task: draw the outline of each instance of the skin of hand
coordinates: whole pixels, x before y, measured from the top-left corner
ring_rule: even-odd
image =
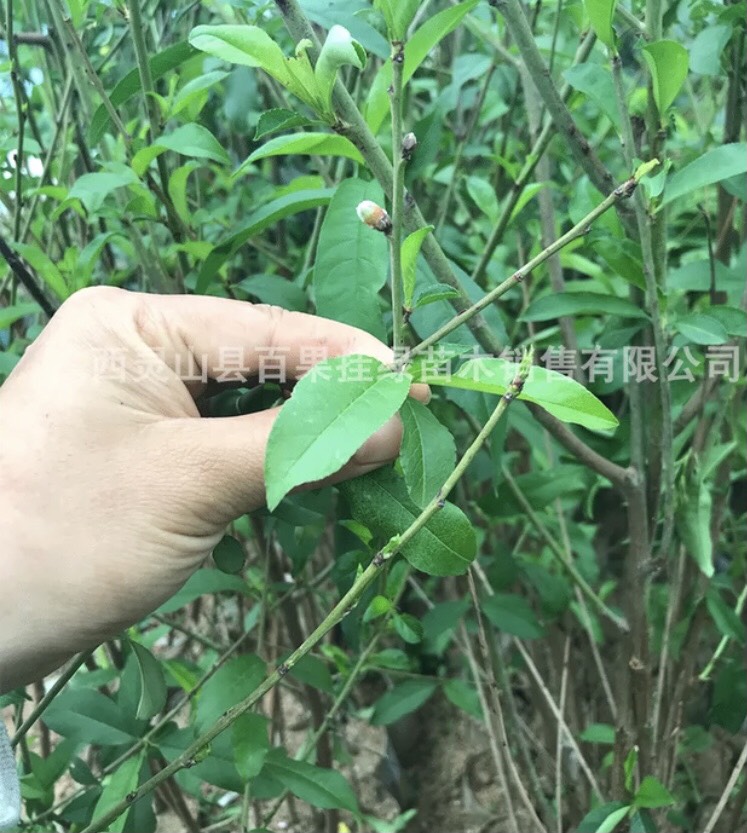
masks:
[[[171,596],[206,559],[232,520],[264,504],[264,451],[278,409],[228,418],[201,418],[194,400],[204,389],[199,367],[215,380],[224,370],[226,351],[242,351],[247,376],[256,371],[270,348],[283,354],[289,379],[304,374],[303,351],[318,348],[330,355],[365,354],[391,364],[392,350],[362,330],[318,317],[240,301],[198,296],[159,296],[99,287],[79,291],[66,301],[0,388],[0,579],[0,694],[49,672],[75,652],[94,646],[144,617]],[[397,417],[375,433],[331,481],[357,476],[396,458],[403,430]],[[424,401],[430,394],[425,386],[415,385],[410,394]]]

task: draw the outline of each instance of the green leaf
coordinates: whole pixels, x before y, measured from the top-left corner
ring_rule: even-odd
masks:
[[[253,141],[257,141],[272,133],[282,130],[288,130],[298,127],[304,127],[313,124],[309,119],[293,111],[282,108],[274,108],[260,114]]]
[[[213,560],[220,571],[230,574],[237,574],[242,571],[246,558],[246,554],[243,545],[235,538],[229,535],[224,535],[214,549],[212,554]]]
[[[181,42],[165,49],[161,52],[149,59],[150,71],[154,82],[181,64],[198,54],[197,49],[185,42]],[[116,85],[108,96],[114,108],[118,109],[142,90],[139,71],[136,67],[126,74]],[[104,105],[100,105],[94,113],[88,132],[88,140],[91,145],[96,145],[110,125],[109,113]]]
[[[696,190],[747,172],[747,142],[722,145],[710,150],[671,176],[667,183],[660,208],[683,196]]]
[[[322,479],[338,471],[376,430],[382,427],[397,411],[408,394],[411,381],[409,375],[392,373],[373,357],[353,355],[332,358],[320,363],[297,383],[290,399],[283,407],[271,430],[265,460],[265,474],[268,507],[272,511],[287,493],[297,486]]]
[[[39,312],[39,305],[34,302],[26,302],[19,304],[0,308],[0,331],[5,330],[17,321],[25,317]]]
[[[203,595],[214,594],[219,592],[248,593],[246,583],[240,578],[226,574],[214,569],[203,568],[194,573],[174,596],[158,608],[158,612],[165,615],[181,608]]]
[[[420,0],[374,0],[374,7],[380,11],[386,22],[390,40],[405,40],[408,29],[415,15],[420,4]]]
[[[672,326],[691,342],[702,345],[725,344],[728,340],[728,334],[724,326],[717,318],[705,313],[692,313],[676,320]]]
[[[66,281],[56,264],[40,249],[34,245],[17,242],[11,242],[11,246],[40,276],[60,300],[65,300],[71,293]],[[6,308],[1,312],[7,312]]]
[[[133,169],[123,164],[112,164],[110,170],[84,174],[77,179],[68,193],[68,199],[78,198],[89,213],[94,213],[99,209],[108,195],[117,189],[138,183],[138,179]]]
[[[183,110],[188,107],[196,100],[207,90],[227,77],[229,73],[221,70],[214,70],[202,74],[191,80],[182,87],[177,93],[171,106],[171,115],[175,116]]]
[[[721,74],[721,54],[729,41],[734,30],[732,26],[724,24],[715,24],[705,28],[698,33],[689,47],[690,59],[690,68],[693,73],[709,76],[717,76]]]
[[[600,826],[605,823],[608,818],[620,810],[624,810],[624,813],[613,822],[613,828],[624,816],[631,808],[618,801],[607,803],[593,809],[582,819],[577,828],[578,833],[598,833]]]
[[[264,30],[256,26],[226,24],[224,25],[203,25],[195,27],[189,35],[189,42],[194,48],[234,64],[261,68],[281,83],[287,86],[289,79],[289,74],[286,64],[286,59],[281,49]]]
[[[366,622],[372,621],[388,613],[393,609],[392,601],[384,596],[376,595],[371,601],[363,616],[363,621]]]
[[[483,212],[491,223],[495,224],[498,218],[499,207],[498,200],[495,190],[491,183],[485,177],[471,176],[466,177],[466,186],[469,195],[479,210]]]
[[[456,448],[453,437],[447,428],[440,423],[427,407],[413,399],[408,398],[404,401],[400,410],[404,430],[400,456],[400,462],[409,495],[417,506],[425,507],[435,496],[453,470],[456,459]]]
[[[253,713],[246,713],[238,717],[232,726],[232,745],[236,767],[241,777],[248,781],[256,777],[262,769],[270,748],[268,733],[268,719],[261,715]]]
[[[626,805],[610,813],[596,829],[596,833],[612,833],[621,821],[627,816],[631,809],[632,808]]]
[[[610,49],[615,50],[615,35],[612,24],[614,17],[616,5],[616,0],[584,0],[584,4],[592,27],[599,40]]]
[[[476,540],[473,527],[462,511],[452,504],[446,503],[409,542],[402,547],[402,554],[413,567],[431,575],[462,575],[476,556]],[[421,510],[410,498],[403,480],[390,468],[378,470],[342,484],[340,488],[350,505],[354,518],[365,524],[374,534],[387,541],[402,532],[416,519]]]
[[[448,700],[456,706],[479,720],[483,720],[484,716],[477,691],[473,685],[460,678],[451,678],[446,680],[443,689],[444,693]]]
[[[121,764],[107,780],[94,810],[92,823],[96,825],[96,819],[104,815],[136,789],[138,785],[139,775],[146,756],[145,748],[140,754],[129,759]],[[108,825],[106,830],[112,833],[120,833],[124,830],[129,812],[126,811]]]
[[[697,476],[693,476],[682,491],[678,491],[676,506],[677,529],[682,542],[705,576],[711,578],[714,574],[712,538],[710,532],[710,525],[712,508],[711,486]]]
[[[428,680],[421,680],[413,679],[397,684],[376,702],[370,724],[377,726],[384,726],[392,724],[404,716],[420,708],[430,698],[437,688],[437,682]]]
[[[648,318],[646,312],[628,300],[611,295],[584,291],[576,292],[552,293],[532,301],[518,319],[525,321],[541,321],[554,320],[563,316],[586,315],[613,315],[628,318]]]
[[[409,614],[395,614],[393,620],[395,631],[403,640],[409,644],[417,644],[421,642],[423,638],[423,627],[419,620]]]
[[[442,367],[449,364],[452,360],[473,351],[474,346],[470,344],[460,344],[440,342],[433,350],[423,354],[415,356],[405,369],[416,379],[420,379]]]
[[[327,693],[332,693],[334,688],[331,674],[326,664],[319,658],[307,654],[296,663],[290,671],[290,675],[304,684],[318,689]]]
[[[601,724],[595,723],[588,726],[580,735],[580,739],[586,742],[591,743],[609,745],[614,744],[615,736],[615,731],[614,727],[608,724]]]
[[[225,261],[234,255],[246,241],[280,220],[297,213],[329,203],[333,192],[328,189],[315,189],[290,193],[272,201],[256,211],[245,225],[238,231],[221,240],[206,259],[201,268],[195,288],[196,294],[204,294],[209,287],[212,278]]]
[[[618,130],[620,125],[620,115],[617,104],[613,80],[611,73],[607,68],[591,62],[587,62],[570,67],[564,71],[563,76],[570,85],[590,99]],[[604,4],[608,0],[603,0]]]
[[[709,307],[706,315],[719,321],[729,335],[747,339],[747,318],[743,310],[732,306],[719,305]]]
[[[158,137],[157,141],[139,151],[132,160],[133,169],[141,177],[150,163],[158,156],[167,150],[171,150],[185,156],[210,160],[225,164],[229,163],[229,157],[224,149],[208,129],[196,123],[191,123],[181,126],[172,132]]]
[[[519,398],[539,405],[562,421],[579,424],[591,430],[610,430],[618,426],[618,420],[601,401],[576,381],[555,371],[534,365],[531,369]],[[456,373],[449,375],[426,373],[416,379],[430,384],[503,395],[518,372],[518,364],[495,358],[469,360]]]
[[[675,803],[675,799],[662,783],[657,779],[651,776],[647,776],[642,780],[641,784],[634,797],[634,806],[638,808],[656,808],[670,806]]]
[[[300,799],[314,806],[324,809],[341,808],[357,814],[358,808],[357,800],[349,784],[339,772],[318,767],[303,761],[289,759],[284,750],[277,748],[270,751],[266,758],[262,773],[275,779]]]
[[[495,594],[481,600],[481,608],[486,618],[498,629],[523,639],[533,639],[542,637],[544,632],[529,604],[523,597],[509,594]]]
[[[191,218],[187,198],[187,181],[190,174],[199,167],[199,163],[191,161],[173,170],[169,178],[168,187],[168,192],[171,199],[178,214],[188,227],[191,223]]]
[[[353,143],[346,137],[329,133],[307,132],[276,137],[270,140],[250,154],[247,158],[234,173],[234,177],[242,176],[255,161],[273,156],[288,155],[306,155],[335,156],[349,158],[360,164],[364,163],[363,157]]]
[[[669,40],[661,40],[644,45],[641,50],[652,75],[654,98],[660,115],[663,119],[666,112],[679,92],[687,76],[689,58],[688,53],[684,46],[675,41]]]
[[[314,71],[320,97],[325,108],[328,112],[331,107],[332,90],[340,67],[346,65],[351,65],[360,70],[364,68],[366,57],[364,50],[352,37],[349,31],[343,26],[336,24],[330,28],[317,60]]]
[[[136,715],[138,719],[148,720],[163,710],[167,697],[167,689],[162,666],[149,650],[143,645],[135,641],[130,642],[137,664],[140,687],[140,695]]]
[[[416,280],[416,267],[418,255],[425,239],[430,232],[434,230],[434,226],[427,225],[407,235],[402,244],[401,251],[401,262],[403,281],[404,307],[411,308]]]
[[[248,696],[262,681],[265,675],[265,664],[257,655],[246,654],[230,660],[215,673],[204,685],[197,704],[195,723],[199,731],[204,731],[210,726],[229,708]]]
[[[452,287],[445,284],[430,285],[430,287],[419,294],[412,305],[413,309],[417,309],[427,305],[433,303],[443,300],[447,300],[458,297],[460,293]]]
[[[306,295],[302,288],[289,280],[278,275],[268,274],[256,274],[233,285],[234,290],[239,289],[256,298],[262,303],[276,305],[290,310],[305,311],[307,306]]]
[[[103,746],[113,746],[132,742],[136,737],[131,721],[118,704],[108,697],[93,689],[66,689],[54,699],[44,714],[43,720],[51,730],[65,737],[84,744],[95,744]]]
[[[384,235],[364,225],[357,216],[356,207],[363,199],[382,204],[384,199],[382,190],[375,181],[367,182],[351,177],[340,184],[334,194],[321,227],[313,277],[314,295],[318,314],[363,329],[382,340],[386,337],[378,294],[386,282],[388,267],[388,246]]]
[[[453,7],[445,9],[429,18],[407,41],[404,52],[405,56],[403,68],[403,83],[406,84],[428,55],[432,53],[438,43],[455,29],[462,19],[477,6],[479,0],[468,0]],[[387,91],[392,81],[392,67],[390,58],[381,68],[370,88],[365,114],[369,126],[374,133],[378,132],[389,111],[389,100]]]
[[[710,586],[706,592],[706,604],[709,612],[720,633],[724,636],[736,640],[740,645],[745,645],[745,626],[737,612],[727,605],[716,588]]]

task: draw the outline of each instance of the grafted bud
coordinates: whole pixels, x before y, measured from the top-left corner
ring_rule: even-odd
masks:
[[[364,200],[358,204],[356,211],[360,220],[367,225],[385,234],[389,234],[392,227],[391,219],[386,210],[374,202],[369,200]]]
[[[402,157],[405,161],[410,161],[411,158],[417,146],[417,138],[413,132],[408,132],[403,138],[401,151]]]

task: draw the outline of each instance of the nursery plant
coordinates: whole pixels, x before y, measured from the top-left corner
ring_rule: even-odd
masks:
[[[26,830],[104,831],[321,829],[328,830],[737,831],[747,825],[745,625],[747,243],[745,107],[745,3],[708,0],[536,0],[295,0],[177,3],[154,0],[5,0],[0,40],[0,380],[6,376],[61,303],[76,291],[101,283],[149,292],[215,295],[313,313],[359,327],[392,346],[391,363],[309,349],[305,376],[290,385],[281,348],[262,357],[259,377],[247,378],[234,355],[198,405],[205,416],[232,416],[282,404],[264,460],[267,508],[235,521],[204,566],[154,614],[39,684],[0,697],[20,766]],[[300,489],[336,472],[392,417],[403,422],[402,450],[394,463],[332,488]],[[445,803],[429,783],[433,736],[446,736],[446,784],[458,797]],[[383,737],[377,774],[364,776],[355,736]],[[456,726],[473,730],[480,789],[469,779]]]

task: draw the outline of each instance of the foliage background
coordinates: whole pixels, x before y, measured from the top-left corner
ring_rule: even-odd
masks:
[[[609,379],[574,372],[621,420],[614,433],[563,427],[517,401],[470,465],[453,498],[475,528],[479,555],[468,577],[433,578],[395,561],[349,616],[268,695],[191,763],[123,813],[107,830],[153,831],[168,809],[175,830],[256,829],[284,820],[328,829],[425,829],[444,822],[460,828],[613,830],[735,830],[743,828],[746,688],[744,669],[745,530],[744,315],[747,266],[744,119],[744,3],[687,2],[632,4],[432,2],[414,3],[405,70],[404,128],[418,137],[404,180],[468,298],[478,300],[585,216],[643,160],[660,159],[637,192],[483,312],[488,330],[502,347],[615,351]],[[267,73],[198,51],[188,37],[200,23],[257,24],[290,56],[296,47],[294,2],[115,3],[6,0],[0,52],[0,225],[13,269],[0,269],[0,374],[6,375],[44,324],[45,313],[78,288],[101,283],[154,292],[196,291],[317,312],[389,337],[388,241],[360,223],[354,209],[361,200],[387,201],[367,148],[337,113],[328,125]],[[237,521],[214,560],[153,616],[76,663],[77,671],[19,743],[28,829],[98,829],[96,820],[177,756],[309,634],[381,544],[350,496],[327,490],[285,499],[276,510]],[[304,0],[300,5],[322,38],[335,23],[347,28],[367,52],[366,68],[342,67],[340,77],[390,159],[388,37],[381,12],[362,0]],[[493,394],[442,388],[429,408],[439,420],[421,427],[428,456],[447,474],[496,405]],[[638,386],[626,382],[622,346],[655,344],[657,326],[667,352],[695,358],[691,378]],[[454,314],[432,242],[417,264],[417,297],[437,283],[440,298],[412,313],[410,343],[431,334]],[[203,404],[204,413],[229,415],[269,406],[280,394],[273,385],[224,391]],[[387,800],[354,776],[361,755],[345,725],[378,727],[378,770]],[[463,790],[447,812],[428,786],[435,749]],[[1,699],[8,720],[20,726],[45,695],[42,684]],[[587,604],[562,560],[633,628],[627,636]],[[707,350],[734,346],[742,367],[735,380],[708,377]],[[464,743],[474,743],[482,787],[448,765]],[[614,476],[632,464],[647,472],[648,494],[622,489]],[[531,57],[537,53],[568,108],[552,110]],[[432,745],[436,726],[452,726],[453,747]],[[464,325],[449,340],[487,350]],[[517,36],[516,8],[528,25],[535,51]],[[144,56],[153,90],[143,95]]]

